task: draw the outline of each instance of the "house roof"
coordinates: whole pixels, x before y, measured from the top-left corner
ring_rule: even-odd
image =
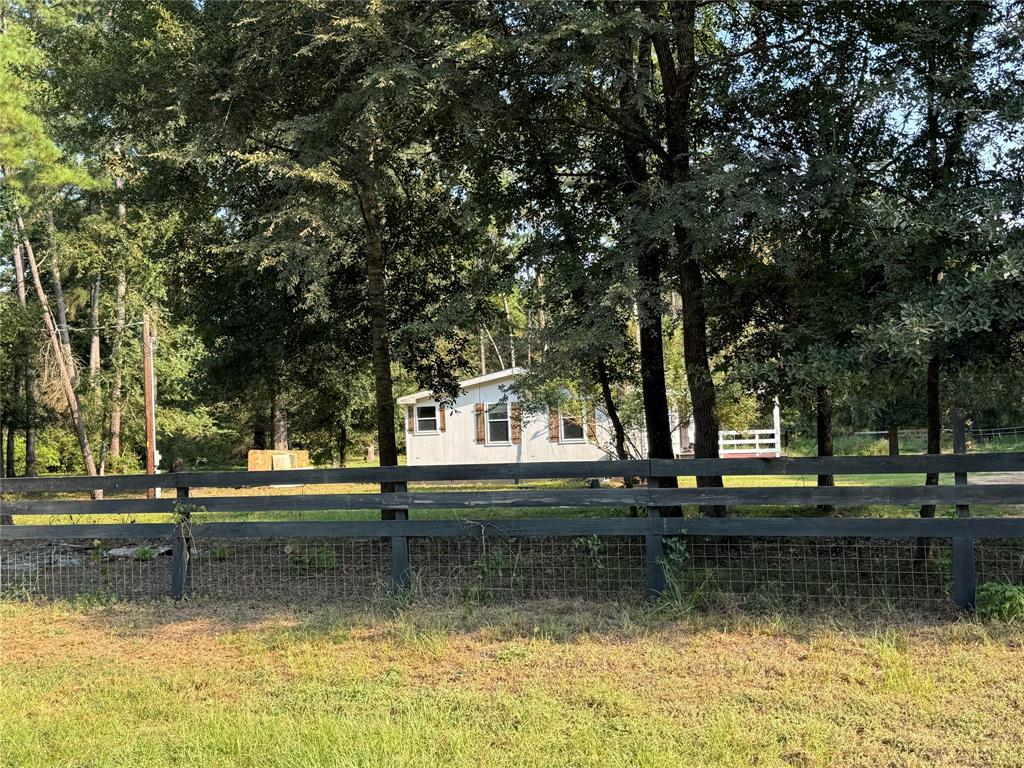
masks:
[[[497,371],[461,381],[460,388],[464,390],[474,386],[513,378],[525,372],[523,367],[515,367]],[[431,390],[421,390],[398,398],[397,403],[401,405],[410,405],[424,399],[433,399],[434,395]]]

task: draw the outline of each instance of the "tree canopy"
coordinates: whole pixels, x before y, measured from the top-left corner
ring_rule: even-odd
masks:
[[[976,423],[995,426],[1024,417],[1024,29],[1020,5],[1010,0],[850,3],[645,2],[610,3],[299,1],[286,3],[85,0],[67,5],[8,0],[0,18],[1,332],[4,471],[130,471],[142,461],[141,320],[145,313],[156,325],[159,428],[164,460],[229,465],[256,445],[305,445],[319,462],[340,462],[372,445],[385,465],[398,462],[402,437],[395,396],[422,387],[451,402],[462,378],[500,367],[523,366],[517,393],[536,408],[570,394],[596,403],[614,424],[608,454],[672,457],[671,423],[693,419],[696,456],[718,456],[718,429],[757,417],[780,398],[791,426],[815,431],[821,454],[832,452],[832,430],[926,425],[935,451],[946,409],[963,406]]]

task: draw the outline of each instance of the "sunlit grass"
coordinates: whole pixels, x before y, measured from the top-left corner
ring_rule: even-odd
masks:
[[[4,652],[0,658],[0,764],[14,766],[429,766],[979,766],[1015,767],[1024,751],[1022,630],[1010,626],[798,617],[682,616],[637,605],[555,603],[496,606],[343,607],[309,610],[166,604],[142,606],[33,605],[0,602]]]

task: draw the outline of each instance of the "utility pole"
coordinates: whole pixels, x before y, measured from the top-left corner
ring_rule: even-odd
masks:
[[[152,475],[156,473],[155,397],[156,384],[153,363],[153,357],[156,340],[155,329],[151,329],[149,314],[144,312],[142,335],[144,392],[145,410],[146,460],[146,473]],[[147,489],[147,498],[156,498],[155,489]]]

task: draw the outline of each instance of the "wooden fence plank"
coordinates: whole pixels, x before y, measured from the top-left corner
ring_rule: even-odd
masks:
[[[910,505],[924,503],[949,504],[1024,504],[1024,485],[994,484],[967,486],[938,486],[816,487],[812,486],[741,488],[534,489],[517,491],[468,491],[371,494],[305,494],[299,495],[191,497],[190,502],[211,512],[283,512],[390,509],[463,509],[505,507],[620,507],[631,506],[660,507],[715,504],[764,506],[781,505]],[[89,501],[71,500],[16,500],[4,501],[4,513],[14,515],[134,515],[168,513],[173,509],[173,500],[122,499]]]
[[[820,487],[707,488],[659,489],[650,491],[650,504],[667,505],[708,505],[713,504],[766,506],[779,505],[907,505],[923,503],[952,504],[980,503],[987,504],[1009,504],[1024,503],[1024,485],[1003,484],[983,486],[891,486],[864,487],[858,486]]]
[[[0,527],[0,541],[48,539],[80,539],[84,540],[103,539],[124,539],[129,540],[170,539],[176,531],[176,526],[169,524],[140,523],[138,524],[97,524],[17,525]]]
[[[64,477],[9,478],[0,480],[0,493],[57,492],[90,491],[94,488],[110,491],[138,490],[155,487],[228,488],[256,487],[283,484],[323,484],[456,481],[528,480],[541,479],[583,479],[591,477],[648,476],[649,460],[601,461],[514,463],[346,468],[330,469],[301,469],[284,471],[226,472],[185,472],[160,475],[134,475],[91,477],[84,476]]]
[[[733,518],[663,518],[659,522],[663,533],[714,536],[803,537],[915,538],[920,537],[946,538],[962,537],[971,538],[1024,538],[1024,518],[834,518],[826,517],[788,518]]]
[[[237,538],[327,538],[448,537],[486,536],[491,537],[556,537],[678,535],[823,538],[836,537],[882,538],[887,539],[927,537],[949,539],[959,538],[978,539],[1024,538],[1024,518],[695,518],[570,518],[470,520],[319,521],[210,523],[193,525],[192,534],[199,547],[203,541]],[[126,539],[139,540],[169,538],[176,531],[172,524],[122,524],[118,525],[94,525],[4,526],[3,540],[74,539]]]
[[[464,481],[521,480],[637,476],[757,475],[880,474],[912,473],[1001,472],[1024,471],[1024,452],[1008,453],[858,457],[648,460],[516,463],[459,465],[378,467],[249,472],[187,472],[158,475],[135,475],[15,478],[0,479],[0,493],[13,494],[47,492],[85,492],[98,489],[110,492],[143,490],[156,487],[227,488],[258,487],[285,483],[298,484]]]
[[[738,475],[807,475],[830,474],[842,475],[881,474],[924,474],[928,472],[949,473],[958,472],[993,472],[1024,471],[1024,452],[1005,452],[1007,453],[877,456],[798,457],[723,459],[652,459],[650,471],[653,476]]]

